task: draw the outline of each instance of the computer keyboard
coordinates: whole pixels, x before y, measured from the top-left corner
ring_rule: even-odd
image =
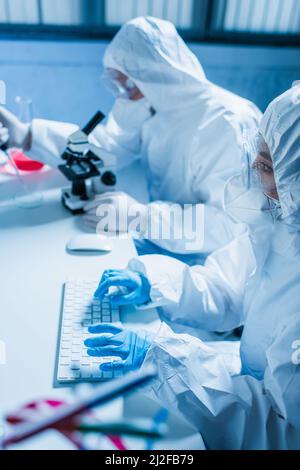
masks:
[[[119,358],[98,358],[88,356],[87,349],[84,345],[84,339],[94,336],[88,332],[89,325],[96,325],[102,323],[116,323],[120,322],[120,313],[119,308],[112,307],[107,299],[104,298],[102,302],[93,298],[93,295],[99,283],[99,280],[87,280],[83,281],[75,280],[68,280],[64,286],[63,301],[58,342],[58,351],[56,363],[56,378],[55,382],[58,384],[68,384],[84,382],[91,382],[107,380],[117,376],[121,375],[119,371],[109,372],[102,372],[99,367],[103,362],[109,362],[113,360],[119,360]]]

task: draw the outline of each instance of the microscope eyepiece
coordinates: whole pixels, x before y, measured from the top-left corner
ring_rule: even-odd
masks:
[[[86,125],[82,130],[84,133],[84,134],[88,135],[102,122],[105,117],[105,115],[100,111],[98,111]]]

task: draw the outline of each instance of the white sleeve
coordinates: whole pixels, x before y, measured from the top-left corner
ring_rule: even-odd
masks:
[[[131,164],[140,157],[142,146],[142,129],[145,122],[152,117],[151,109],[145,100],[141,100],[136,102],[124,99],[117,99],[108,117],[107,122],[103,125],[99,125],[91,135],[94,144],[101,147],[106,151],[116,156],[118,169],[121,169]]]
[[[27,152],[29,156],[39,161],[52,167],[56,167],[62,162],[61,155],[65,149],[68,141],[69,136],[77,130],[78,130],[78,126],[73,124],[39,119],[34,119],[32,122],[32,141],[31,150]]]
[[[243,301],[246,282],[255,267],[255,260],[249,236],[244,234],[222,249],[216,252],[208,258],[205,266],[197,266],[191,267],[171,257],[157,255],[143,256],[130,262],[129,269],[139,272],[147,277],[151,285],[151,299],[153,303],[146,307],[156,306],[160,307],[161,317],[169,322],[182,324],[196,330],[203,329],[209,331],[229,331],[239,326],[244,322],[243,313]]]
[[[61,156],[67,145],[70,136],[80,128],[76,125],[60,122],[38,119],[32,120],[32,145],[28,155],[33,158],[52,167],[56,167],[62,162]],[[106,125],[99,125],[89,137],[89,141],[95,145],[116,156],[117,156],[117,165],[119,169],[131,164],[138,157],[139,147],[139,142],[136,133],[131,135],[127,132],[119,130],[115,131],[113,116],[110,116]]]
[[[267,352],[267,365],[263,381],[248,375],[233,375],[221,352],[195,338],[188,335],[175,335],[164,323],[159,333],[148,351],[144,365],[157,364],[157,376],[147,388],[148,394],[169,408],[184,416],[201,434],[208,449],[232,450],[237,449],[270,449],[299,448],[300,416],[298,412],[300,405],[300,366],[291,362],[291,347],[295,334],[295,326],[299,330],[299,319],[297,314],[293,323],[280,331]]]
[[[140,156],[142,141],[141,139],[143,123],[152,116],[150,108],[142,99],[140,103],[122,99],[117,99],[108,117],[107,123],[98,125],[89,138],[90,142],[102,148],[117,157],[117,164],[119,169],[129,165]],[[76,125],[60,122],[38,119],[32,120],[32,145],[29,155],[38,160],[53,167],[57,167],[61,162],[61,156],[67,144],[69,136],[80,128]]]
[[[246,226],[242,224],[238,224],[231,221],[223,210],[208,204],[196,204],[183,207],[177,204],[175,209],[175,204],[157,201],[152,203],[148,204],[148,222],[151,222],[151,227],[157,228],[161,227],[165,236],[160,238],[153,235],[153,230],[144,235],[154,244],[172,253],[183,254],[209,254],[230,243],[232,240],[246,231]]]

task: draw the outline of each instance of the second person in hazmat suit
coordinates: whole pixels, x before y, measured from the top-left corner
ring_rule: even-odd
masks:
[[[142,252],[166,250],[170,255],[183,255],[184,260],[194,262],[227,243],[242,230],[238,225],[234,225],[223,211],[222,200],[225,181],[236,172],[240,162],[243,129],[257,127],[261,117],[260,111],[250,102],[215,85],[208,80],[198,60],[180,37],[172,23],[149,17],[140,17],[124,25],[107,48],[104,58],[105,79],[116,92],[116,100],[106,125],[99,125],[91,136],[94,143],[117,156],[118,167],[122,168],[141,157],[145,170],[149,187],[150,205],[139,204],[132,198],[124,194],[107,194],[97,198],[86,206],[85,222],[95,230],[99,219],[95,211],[99,205],[109,202],[119,210],[123,207],[137,206],[145,218],[150,212],[153,225],[161,224],[166,234],[170,223],[170,204],[179,204],[179,220],[184,220],[185,205],[196,205],[202,215],[201,223],[204,230],[204,239],[190,249],[185,236],[185,229],[180,239],[171,236],[164,239],[155,239],[143,244]],[[68,137],[78,127],[69,124],[36,119],[32,122],[30,138],[19,130],[11,116],[2,109],[0,119],[3,124],[2,132],[11,135],[11,143],[16,144],[14,137],[32,149],[30,155],[53,166],[57,166]]]

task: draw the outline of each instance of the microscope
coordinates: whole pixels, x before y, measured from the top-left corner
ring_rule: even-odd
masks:
[[[105,118],[104,114],[98,111],[82,130],[78,130],[70,136],[66,148],[61,157],[64,162],[57,167],[65,177],[71,182],[71,186],[62,190],[62,202],[65,207],[75,215],[83,213],[83,209],[86,203],[96,195],[109,191],[114,191],[117,181],[115,173],[116,163],[116,157],[97,146],[90,143],[88,137],[93,131]],[[0,150],[4,152],[8,151],[8,145],[5,143],[0,146]]]
[[[114,190],[117,180],[115,173],[116,163],[116,158],[104,150],[89,142],[88,137],[93,131],[105,118],[104,114],[98,111],[82,130],[78,130],[70,136],[65,150],[61,158],[66,162],[58,166],[62,174],[72,183],[71,186],[62,190],[62,202],[65,207],[75,215],[81,214],[86,203],[96,195],[108,191]]]

